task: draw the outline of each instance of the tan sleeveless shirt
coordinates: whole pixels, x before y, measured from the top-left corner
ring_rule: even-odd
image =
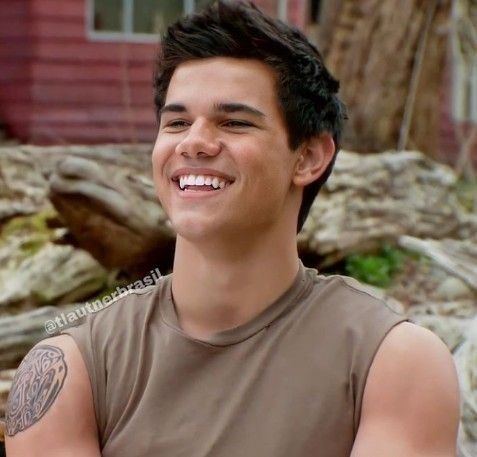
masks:
[[[300,263],[300,269],[293,283],[285,293],[254,319],[238,327],[215,334],[206,341],[191,338],[180,330],[171,293],[171,275],[165,276],[155,285],[139,290],[117,300],[107,308],[88,316],[81,325],[62,331],[74,338],[83,356],[91,382],[102,457],[349,457],[358,426],[366,377],[376,351],[388,331],[406,318],[394,312],[355,281],[341,276],[324,277]]]

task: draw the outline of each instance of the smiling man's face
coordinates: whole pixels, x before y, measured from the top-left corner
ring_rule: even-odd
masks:
[[[158,196],[177,233],[190,241],[223,235],[229,237],[239,234],[244,236],[257,234],[277,224],[289,224],[293,229],[296,225],[297,191],[292,184],[293,169],[298,156],[289,149],[287,133],[278,103],[273,70],[263,63],[255,60],[228,58],[212,58],[187,62],[177,68],[171,79],[161,116],[159,130],[152,157],[154,182]]]

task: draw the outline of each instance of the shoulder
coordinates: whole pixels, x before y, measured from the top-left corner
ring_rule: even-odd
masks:
[[[436,450],[451,446],[456,436],[459,417],[459,390],[457,374],[451,353],[439,337],[428,330],[408,322],[403,322],[391,329],[382,342],[373,360],[366,383],[361,414],[360,435],[374,436],[374,441],[387,434],[394,433],[400,429],[400,442],[408,442],[410,447],[428,452],[433,445]]]
[[[119,289],[113,291],[109,294],[97,299],[89,301],[77,307],[59,315],[54,321],[49,321],[53,328],[58,327],[59,330],[65,331],[71,328],[80,327],[85,323],[92,327],[98,326],[113,325],[116,327],[126,328],[144,319],[146,315],[150,314],[160,302],[160,295],[163,288],[163,280],[159,280],[156,284],[141,288]]]
[[[37,343],[25,357],[16,372],[7,402],[6,413],[6,436],[7,450],[14,455],[40,455],[40,450],[35,454],[32,447],[41,442],[53,452],[72,446],[78,446],[83,449],[97,449],[98,445],[94,412],[89,379],[82,357],[73,340],[64,334]],[[69,445],[65,437],[69,437]]]
[[[391,329],[384,339],[377,352],[371,368],[370,375],[375,377],[385,375],[390,372],[399,372],[412,371],[412,377],[425,376],[429,378],[434,374],[439,373],[441,378],[446,375],[455,380],[455,365],[450,351],[440,338],[429,330],[409,322],[403,322]]]
[[[311,325],[326,326],[334,329],[332,338],[341,340],[346,339],[349,348],[348,355],[354,359],[353,366],[362,371],[367,371],[373,356],[382,340],[392,327],[401,322],[408,320],[400,304],[391,302],[382,294],[372,288],[362,284],[353,278],[341,275],[315,275],[313,277],[313,287],[305,299],[308,303],[302,309]],[[359,376],[360,380],[366,373]]]
[[[367,284],[365,284],[352,277],[339,274],[333,274],[329,275],[316,275],[316,282],[322,282],[327,285],[351,294],[360,295],[374,299],[382,299],[383,294],[379,292],[379,289]]]
[[[121,295],[115,296],[110,296],[110,302],[106,304],[104,314],[101,309],[97,314],[100,315],[111,313],[120,313],[129,312],[133,314],[136,313],[142,313],[148,309],[151,306],[155,304],[155,299],[154,299],[161,287],[160,283],[142,288],[137,288],[131,289]]]
[[[314,295],[318,300],[321,306],[328,304],[335,309],[352,318],[356,313],[362,315],[368,314],[377,318],[388,316],[404,316],[404,312],[400,303],[385,296],[381,290],[362,283],[351,277],[343,275],[320,275],[314,274]]]
[[[154,298],[162,288],[162,281],[157,282],[159,283],[150,286],[139,288],[130,288],[118,294],[117,290],[101,298],[90,303],[91,305],[90,309],[93,315],[104,316],[110,313],[121,313],[129,311],[132,312],[140,312],[144,310],[155,302]]]
[[[70,390],[77,391],[78,396],[74,395],[70,400],[80,397],[89,390],[89,380],[81,354],[73,339],[66,335],[58,335],[38,342],[25,356],[15,373],[7,404],[7,431],[10,436],[27,428],[47,412],[56,400],[64,397],[63,390]],[[29,408],[36,408],[38,417],[28,417],[28,413],[33,412]],[[22,417],[22,409],[25,413],[25,417]]]
[[[103,401],[102,397],[106,380],[105,370],[110,369],[118,370],[122,367],[115,363],[118,354],[125,354],[124,347],[132,347],[138,342],[156,310],[156,301],[157,285],[146,288],[128,291],[128,293],[114,299],[103,308],[97,302],[87,303],[64,315],[57,316],[53,322],[59,331],[59,336],[68,338],[69,344],[76,346],[71,350],[80,354],[92,383],[93,394],[95,402],[99,404]],[[51,338],[47,338],[44,342],[48,344]],[[133,353],[127,350],[128,355]]]

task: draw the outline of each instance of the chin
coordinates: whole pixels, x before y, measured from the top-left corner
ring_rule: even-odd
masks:
[[[198,220],[196,218],[182,218],[171,221],[173,229],[177,235],[191,242],[209,239],[212,237],[216,237],[221,231],[217,224],[210,220]]]

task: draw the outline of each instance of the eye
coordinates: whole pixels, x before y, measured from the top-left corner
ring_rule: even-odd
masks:
[[[253,127],[253,124],[247,121],[237,120],[228,120],[224,122],[223,121],[223,125],[227,127],[238,128]]]
[[[189,124],[187,121],[178,119],[179,120],[174,120],[170,121],[164,125],[164,129],[165,128],[179,129],[187,127]]]

